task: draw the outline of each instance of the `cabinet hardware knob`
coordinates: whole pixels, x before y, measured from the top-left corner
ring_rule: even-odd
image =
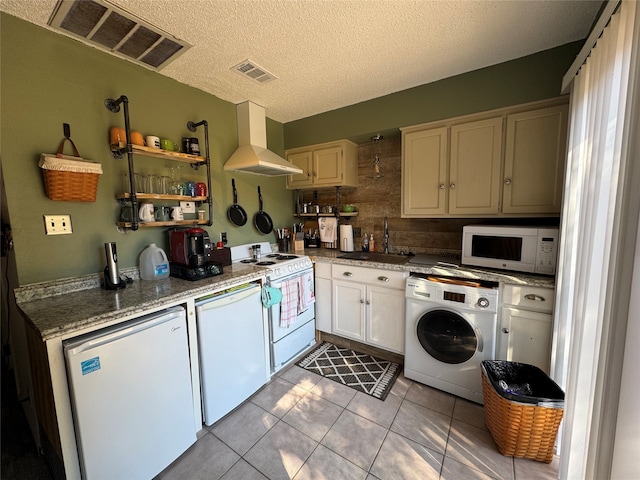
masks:
[[[353,273],[348,271],[347,272],[343,272],[343,276],[350,277],[354,276],[353,275]]]
[[[366,305],[370,305],[370,301],[368,300],[364,303],[366,303]]]
[[[450,186],[450,189],[453,190],[457,187],[455,185],[453,182]]]
[[[513,181],[509,178],[508,178],[506,179],[505,180],[505,185],[510,185],[512,182]]]
[[[444,184],[440,184],[439,187],[440,190],[444,190],[445,189],[445,185]]]
[[[502,328],[502,332],[506,334],[510,333],[509,332],[509,329],[505,327],[506,328]]]
[[[317,177],[317,172],[313,172],[313,176],[316,177]]]
[[[309,178],[311,176],[311,172],[308,172],[307,175]]]
[[[524,297],[525,299],[533,301],[539,301],[543,302],[547,300],[543,297],[538,295],[532,294],[526,294]]]
[[[362,299],[360,299],[360,303],[363,304],[364,302],[364,300]]]
[[[378,279],[379,281],[388,282],[389,282],[389,278],[385,276],[379,276]]]

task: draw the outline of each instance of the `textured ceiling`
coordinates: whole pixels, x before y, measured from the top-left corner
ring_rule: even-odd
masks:
[[[371,99],[545,50],[587,37],[602,2],[553,0],[517,1],[460,0],[438,1],[415,0],[116,0],[109,2],[193,45],[191,49],[161,70],[162,74],[236,104],[248,100],[264,106],[268,117],[284,123]],[[56,4],[56,0],[0,0],[0,10],[45,27]],[[249,58],[279,78],[268,83],[259,84],[234,72],[229,68]]]

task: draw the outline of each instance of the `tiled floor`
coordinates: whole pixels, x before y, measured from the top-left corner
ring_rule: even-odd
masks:
[[[271,382],[233,412],[208,429],[201,431],[197,443],[157,477],[162,480],[184,479],[231,480],[272,479],[381,480],[414,479],[427,480],[494,479],[557,479],[557,458],[550,464],[502,456],[484,425],[482,406],[406,379],[401,375],[384,402],[306,371],[296,366],[291,366],[273,378]]]

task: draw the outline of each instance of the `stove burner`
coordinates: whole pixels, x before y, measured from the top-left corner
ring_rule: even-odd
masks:
[[[265,256],[268,258],[277,258],[281,256],[281,254],[277,253],[272,253]]]
[[[263,261],[256,263],[256,265],[262,266],[266,266],[273,265],[277,262],[271,261]]]
[[[255,259],[244,259],[239,262],[241,263],[254,263],[258,261]]]
[[[298,256],[294,255],[283,255],[283,254],[278,256],[278,260],[290,260],[298,258]]]

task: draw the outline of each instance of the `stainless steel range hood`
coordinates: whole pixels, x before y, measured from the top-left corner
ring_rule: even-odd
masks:
[[[264,108],[249,101],[237,105],[237,119],[239,147],[227,161],[224,166],[224,170],[231,171],[237,171],[266,176],[279,176],[291,174],[302,173],[302,170],[266,148],[266,117]]]

